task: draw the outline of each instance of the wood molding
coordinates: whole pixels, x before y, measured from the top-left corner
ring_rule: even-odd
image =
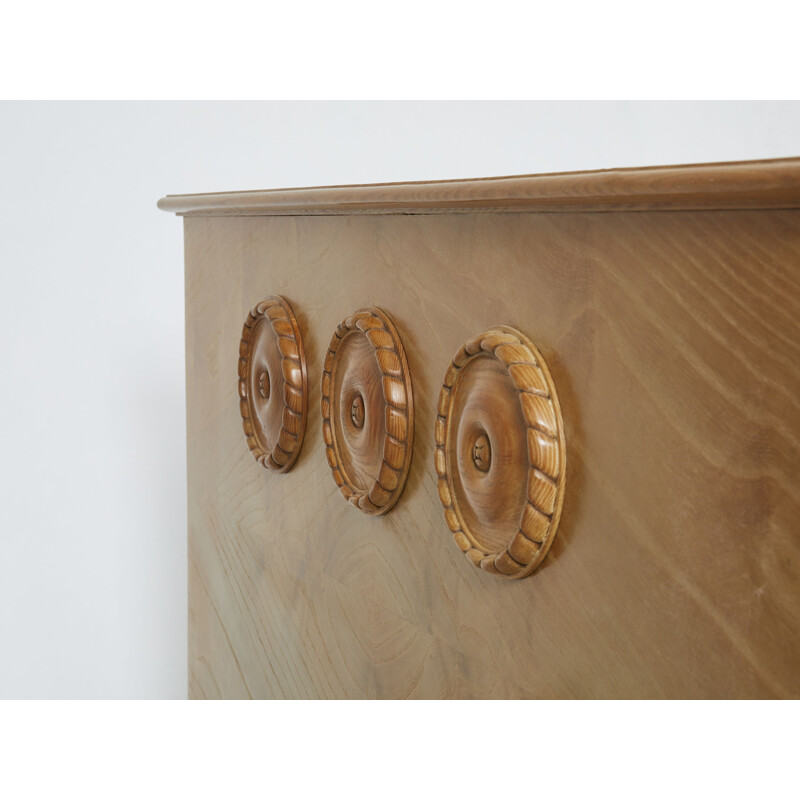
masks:
[[[457,353],[445,375],[437,408],[434,456],[440,499],[445,511],[445,520],[457,545],[472,564],[495,575],[518,580],[529,575],[542,563],[556,535],[563,505],[566,469],[566,444],[561,410],[553,381],[542,355],[523,333],[509,326],[496,326],[467,341]]]
[[[287,472],[292,468],[300,452],[306,427],[308,394],[306,361],[302,338],[296,318],[289,303],[282,296],[270,296],[256,305],[249,313],[242,330],[238,366],[240,409],[246,441],[255,459],[266,468],[279,473]]]
[[[169,195],[158,201],[159,209],[183,215],[256,215],[416,214],[537,211],[541,212],[600,211],[783,209],[800,208],[800,158],[772,160],[605,170],[460,180],[298,188],[260,191]]]
[[[332,337],[324,364],[321,392],[321,406],[326,457],[342,496],[366,514],[383,515],[395,505],[404,487],[410,466],[413,446],[414,408],[410,372],[401,339],[389,315],[377,308],[360,309],[340,324]]]

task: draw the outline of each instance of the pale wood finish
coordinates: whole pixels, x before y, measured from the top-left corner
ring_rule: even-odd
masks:
[[[749,162],[622,169],[449,181],[437,181],[326,187],[166,196],[158,202],[161,209],[185,215],[228,215],[413,214],[543,211],[552,212],[588,211],[800,208],[800,158]]]
[[[504,214],[296,217],[193,217],[185,219],[189,502],[189,641],[191,697],[564,697],[800,697],[800,551],[800,211],[642,212],[638,213]],[[559,534],[543,566],[527,581],[504,581],[469,566],[442,520],[433,456],[436,402],[447,365],[466,339],[497,324],[510,324],[530,335],[547,361],[561,401],[568,451],[567,486]],[[414,455],[402,501],[385,517],[368,517],[342,500],[329,472],[319,418],[320,378],[331,332],[350,309],[378,305],[391,313],[404,342],[414,383],[417,418]],[[242,321],[256,300],[277,292],[290,299],[304,334],[310,382],[309,427],[305,444],[291,474],[276,477],[254,464],[242,435],[234,377]]]

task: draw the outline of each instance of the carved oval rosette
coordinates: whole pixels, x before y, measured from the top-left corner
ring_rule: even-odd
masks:
[[[383,515],[395,505],[404,488],[411,462],[414,426],[414,407],[410,372],[401,339],[389,315],[379,308],[366,308],[358,311],[339,324],[331,340],[325,360],[321,388],[322,429],[327,458],[335,482],[344,498],[366,514]]]
[[[302,339],[297,321],[289,303],[282,296],[270,296],[256,305],[249,313],[242,330],[238,368],[238,385],[242,423],[248,446],[254,457],[265,468],[278,473],[286,472],[293,466],[300,452],[306,427],[308,394],[306,362]]]
[[[438,477],[438,490],[446,521],[456,544],[474,566],[493,574],[510,579],[524,578],[532,573],[544,560],[557,532],[564,498],[566,458],[566,447],[562,415],[553,380],[540,352],[523,333],[509,326],[496,326],[467,341],[455,356],[446,373],[439,397],[435,427],[435,466]],[[490,439],[476,424],[470,447],[456,446],[455,437],[462,436],[453,413],[457,398],[462,409],[469,407],[459,395],[462,378],[476,360],[487,358],[493,362],[482,374],[500,376],[491,380],[506,381],[511,398],[516,393],[519,406],[506,413],[510,422],[498,428],[497,443],[500,450],[504,439],[514,440],[516,458],[503,460],[493,453]],[[477,492],[484,475],[497,468],[500,481],[513,461],[517,461],[520,503],[511,509],[522,508],[518,522],[500,537],[487,535],[469,514],[466,482]],[[467,481],[455,480],[454,470],[469,470],[471,460],[475,470]],[[491,391],[484,393],[489,408],[484,413],[485,418],[496,417]],[[505,539],[504,546],[497,546],[498,538]],[[493,500],[482,497],[488,506]]]

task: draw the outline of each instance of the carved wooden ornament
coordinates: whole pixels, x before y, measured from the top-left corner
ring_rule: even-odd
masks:
[[[445,375],[439,398],[435,428],[435,465],[438,476],[439,496],[445,510],[445,520],[459,548],[474,565],[493,574],[513,579],[529,576],[544,559],[556,534],[563,504],[566,458],[564,430],[559,403],[550,372],[535,345],[522,332],[507,326],[497,326],[469,340],[457,353]]]
[[[380,515],[392,509],[402,492],[411,462],[414,425],[414,410],[410,372],[401,340],[390,317],[379,308],[366,308],[358,311],[340,324],[333,335],[325,361],[321,391],[321,410],[326,455],[335,481],[344,497],[367,514]]]
[[[238,368],[240,408],[247,443],[255,459],[266,468],[279,473],[290,470],[299,455],[306,427],[308,394],[306,362],[302,339],[296,318],[288,302],[281,296],[270,296],[255,306],[249,313],[243,327]]]

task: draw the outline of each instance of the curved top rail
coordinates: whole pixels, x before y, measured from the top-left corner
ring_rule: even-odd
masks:
[[[800,208],[800,157],[758,161],[620,169],[459,180],[316,187],[198,194],[168,195],[157,202],[160,209],[183,215],[197,216],[252,215],[422,214],[494,212],[645,211],[660,210],[769,209]]]

